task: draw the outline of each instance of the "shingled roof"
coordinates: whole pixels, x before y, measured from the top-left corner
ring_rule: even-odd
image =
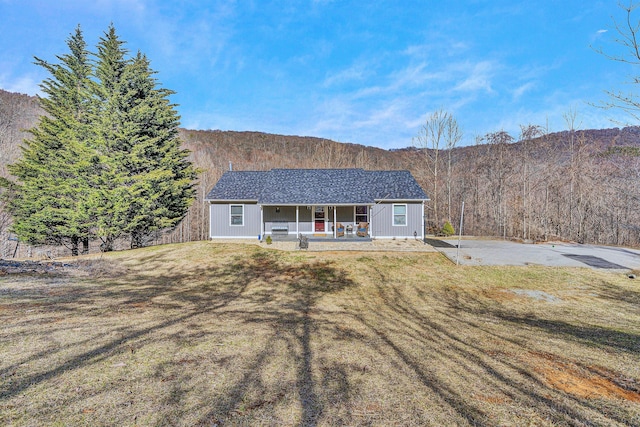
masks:
[[[369,171],[354,169],[273,169],[269,171],[226,171],[205,199],[211,201],[254,201],[261,204],[300,205],[333,204],[371,204],[381,200],[409,201],[414,200],[428,200],[428,197],[415,180],[409,171]]]

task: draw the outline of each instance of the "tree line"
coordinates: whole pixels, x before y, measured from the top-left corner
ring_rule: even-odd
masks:
[[[127,237],[131,247],[142,246],[155,231],[173,227],[183,219],[193,199],[197,174],[178,136],[179,117],[169,99],[172,92],[159,86],[146,56],[140,52],[130,57],[112,24],[100,39],[95,52],[88,51],[80,26],[67,40],[68,53],[58,56],[55,64],[36,57],[36,64],[46,69],[50,76],[41,83],[41,90],[45,96],[38,99],[43,112],[22,145],[22,156],[8,167],[11,176],[2,180],[4,209],[12,215],[12,229],[21,241],[34,245],[65,245],[75,255],[89,250],[89,240],[100,239],[102,251],[112,250],[117,239]]]
[[[177,242],[208,239],[208,210],[203,198],[232,162],[234,170],[267,170],[273,168],[312,168],[361,167],[367,169],[409,169],[431,198],[426,211],[429,231],[435,232],[449,220],[458,230],[461,202],[465,200],[465,234],[523,239],[534,241],[561,239],[581,242],[640,246],[640,215],[635,208],[640,197],[640,128],[632,127],[597,130],[576,130],[577,112],[566,114],[567,131],[551,132],[539,125],[522,125],[520,134],[513,136],[501,130],[477,138],[475,145],[461,147],[450,143],[457,138],[441,138],[438,156],[431,145],[420,147],[416,137],[415,147],[391,151],[354,144],[340,143],[320,138],[288,136],[252,132],[177,130],[187,160],[199,169],[198,181],[192,189],[193,203],[181,219],[166,228],[150,231],[143,244]],[[38,116],[26,110],[34,105],[23,100],[16,108],[25,108],[25,116]],[[118,242],[131,246],[131,235],[119,234]],[[456,121],[452,114],[439,113],[450,121]],[[439,177],[435,182],[434,169]]]
[[[431,202],[427,219],[432,231],[437,231],[447,220],[457,226],[462,205],[465,201],[464,232],[471,235],[492,236],[530,241],[567,240],[584,243],[640,246],[640,212],[635,208],[640,198],[640,128],[634,127],[600,131],[577,130],[573,127],[575,115],[568,114],[568,131],[550,134],[540,125],[523,125],[517,139],[504,131],[493,132],[478,138],[476,146],[441,149],[438,157],[434,153],[438,148],[424,148],[416,153],[425,165],[422,169],[431,172],[422,179],[429,183]],[[435,177],[433,170],[447,171]]]
[[[576,111],[567,113],[567,131],[551,132],[541,125],[524,124],[516,136],[501,130],[477,137],[475,145],[457,146],[460,128],[449,137],[443,129],[436,149],[428,140],[414,139],[414,147],[391,151],[351,144],[343,144],[318,138],[263,134],[256,132],[234,132],[182,130],[183,143],[192,153],[192,159],[202,170],[197,198],[187,217],[180,233],[194,240],[208,238],[208,210],[203,201],[205,195],[228,168],[231,160],[234,170],[267,170],[273,168],[311,168],[362,167],[366,169],[409,169],[430,197],[426,211],[427,231],[436,235],[448,220],[458,230],[461,205],[465,201],[464,234],[534,241],[567,240],[588,243],[640,246],[640,213],[636,208],[640,193],[640,127],[630,127],[599,130],[576,129],[577,115]],[[456,120],[450,113],[438,112],[438,120],[445,129],[451,129]]]

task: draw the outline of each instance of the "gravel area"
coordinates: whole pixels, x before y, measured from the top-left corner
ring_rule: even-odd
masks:
[[[466,239],[462,237],[460,249],[455,246],[459,243],[457,239],[442,239],[451,247],[439,247],[438,250],[454,262],[458,261],[462,265],[539,265],[563,267],[589,267],[599,269],[622,270],[640,270],[640,250],[621,247],[603,246],[561,242],[551,242],[539,244],[528,244],[501,240],[479,239]]]
[[[341,240],[335,241],[331,239],[327,239],[322,241],[312,240],[309,241],[309,248],[305,250],[310,252],[319,251],[361,251],[365,252],[369,251],[412,252],[437,252],[432,246],[421,241],[421,240],[409,239],[401,239],[393,240],[389,239],[369,240]],[[262,247],[290,251],[302,250],[298,248],[298,240],[275,241],[271,244],[255,240],[229,239],[218,239],[210,241],[214,243],[248,243],[258,245]]]

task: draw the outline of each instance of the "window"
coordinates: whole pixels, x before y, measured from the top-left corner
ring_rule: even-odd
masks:
[[[407,204],[393,204],[393,226],[407,226]]]
[[[244,206],[242,205],[231,205],[230,208],[230,225],[235,226],[243,226],[244,222],[244,214],[243,216]]]
[[[366,206],[356,206],[355,209],[355,223],[357,224],[361,222],[369,222],[368,219],[368,207]]]

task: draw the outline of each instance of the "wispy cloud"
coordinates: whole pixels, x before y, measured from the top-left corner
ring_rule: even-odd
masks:
[[[403,50],[400,54],[410,57],[415,61],[423,61],[434,57],[453,57],[467,52],[471,47],[472,43],[467,40],[455,39],[444,33],[437,33],[428,35],[428,41],[421,44],[414,44],[410,45]]]
[[[345,83],[362,81],[365,77],[371,73],[368,69],[368,65],[363,62],[359,62],[348,68],[329,73],[323,82],[321,86],[328,87]]]
[[[458,91],[464,91],[477,92],[481,91],[489,93],[493,92],[492,85],[492,78],[495,72],[494,64],[488,61],[482,61],[469,67],[471,68],[470,72],[463,81],[456,85],[455,90]]]
[[[513,100],[516,101],[520,99],[524,94],[530,91],[535,87],[535,83],[533,82],[528,82],[522,85],[521,85],[514,90],[513,89],[512,96]]]

